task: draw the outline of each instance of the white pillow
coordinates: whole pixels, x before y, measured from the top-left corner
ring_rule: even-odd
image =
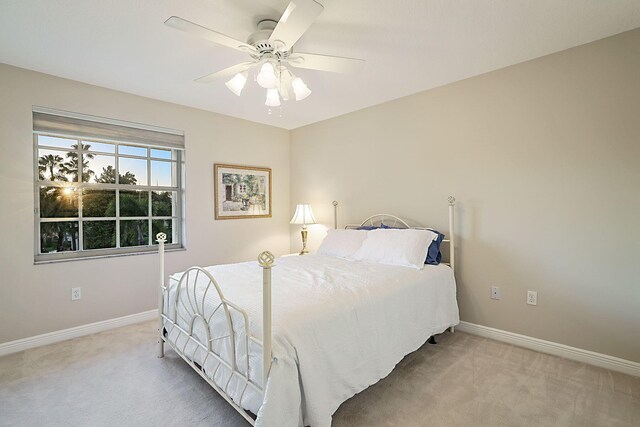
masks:
[[[343,258],[349,258],[353,256],[356,251],[360,248],[363,242],[367,237],[367,231],[365,230],[337,229],[329,229],[316,254],[333,256]]]
[[[411,267],[419,269],[423,269],[429,247],[432,241],[438,237],[437,233],[427,230],[403,229],[376,229],[368,232],[366,240],[353,256],[354,260],[374,262],[385,264]]]

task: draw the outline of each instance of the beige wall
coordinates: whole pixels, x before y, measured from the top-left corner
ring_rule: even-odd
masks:
[[[34,105],[183,130],[186,136],[186,218],[188,251],[167,253],[167,270],[178,271],[189,266],[254,259],[260,251],[268,249],[279,255],[289,251],[289,135],[288,131],[203,111],[131,95],[0,64],[0,223],[5,228],[0,231],[0,343],[75,326],[149,310],[156,307],[157,256],[145,255],[38,265],[33,264],[34,221],[33,150],[31,110]],[[213,221],[213,167],[214,161],[271,167],[273,171],[273,219]],[[82,301],[70,301],[70,288],[82,286]]]
[[[447,195],[456,195],[459,242],[458,300],[463,320],[640,362],[640,29],[295,130],[291,134],[291,206],[302,201],[310,202],[323,225],[310,231],[310,248],[316,248],[325,227],[332,224],[331,200],[341,202],[340,223],[354,222],[376,212],[393,213],[419,223],[447,229]],[[527,289],[538,291],[538,306],[528,306],[525,302]],[[502,300],[489,300],[490,285],[501,287]],[[299,248],[299,233],[291,231],[292,248]]]

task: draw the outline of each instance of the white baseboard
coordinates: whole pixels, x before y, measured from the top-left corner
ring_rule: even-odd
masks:
[[[523,335],[472,323],[462,321],[456,327],[457,330],[507,343],[545,353],[589,364],[623,373],[640,377],[640,363],[627,360],[570,346]]]
[[[456,326],[457,330],[549,354],[640,377],[640,363],[582,349],[502,330],[462,321]],[[80,326],[26,338],[0,344],[0,356],[9,354],[37,347],[133,324],[155,319],[158,315],[157,308],[148,311]]]
[[[124,326],[151,320],[157,318],[158,314],[158,310],[154,309],[148,311],[84,325],[26,338],[0,344],[0,356],[6,355],[36,347],[54,343],[95,333]]]

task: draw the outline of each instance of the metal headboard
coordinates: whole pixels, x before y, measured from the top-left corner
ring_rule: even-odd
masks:
[[[398,217],[393,215],[387,214],[376,214],[364,220],[360,225],[355,227],[368,226],[366,225],[379,227],[383,224],[390,227],[396,228],[400,228],[404,229],[411,228],[405,221]],[[352,228],[353,226],[348,225],[344,228]]]
[[[394,215],[382,213],[370,216],[359,224],[346,224],[345,229],[356,229],[363,226],[374,226],[378,227],[383,224],[393,228],[409,229],[434,230],[431,228],[425,227],[409,226],[406,221]],[[455,273],[455,262],[454,217],[454,213],[455,197],[449,195],[448,199],[449,207],[449,231],[442,243],[449,243],[449,263],[444,263],[451,267]],[[338,229],[337,216],[337,212],[338,202],[333,200],[334,214],[334,228]]]

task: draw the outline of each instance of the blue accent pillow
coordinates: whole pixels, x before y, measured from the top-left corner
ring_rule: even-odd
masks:
[[[388,226],[383,223],[381,223],[380,228],[385,229],[402,229],[398,227],[394,227]]]
[[[382,227],[372,226],[361,226],[356,229],[358,230],[372,230],[377,229]]]
[[[428,252],[425,264],[436,265],[440,263],[442,256],[440,250],[440,246],[445,236],[437,230],[429,229],[439,236],[433,241],[432,241],[428,249]]]
[[[372,226],[374,225],[366,226],[361,226],[356,229],[360,230],[366,230],[385,229],[395,229],[398,227],[392,227],[388,226],[383,223],[381,223],[380,226]]]

